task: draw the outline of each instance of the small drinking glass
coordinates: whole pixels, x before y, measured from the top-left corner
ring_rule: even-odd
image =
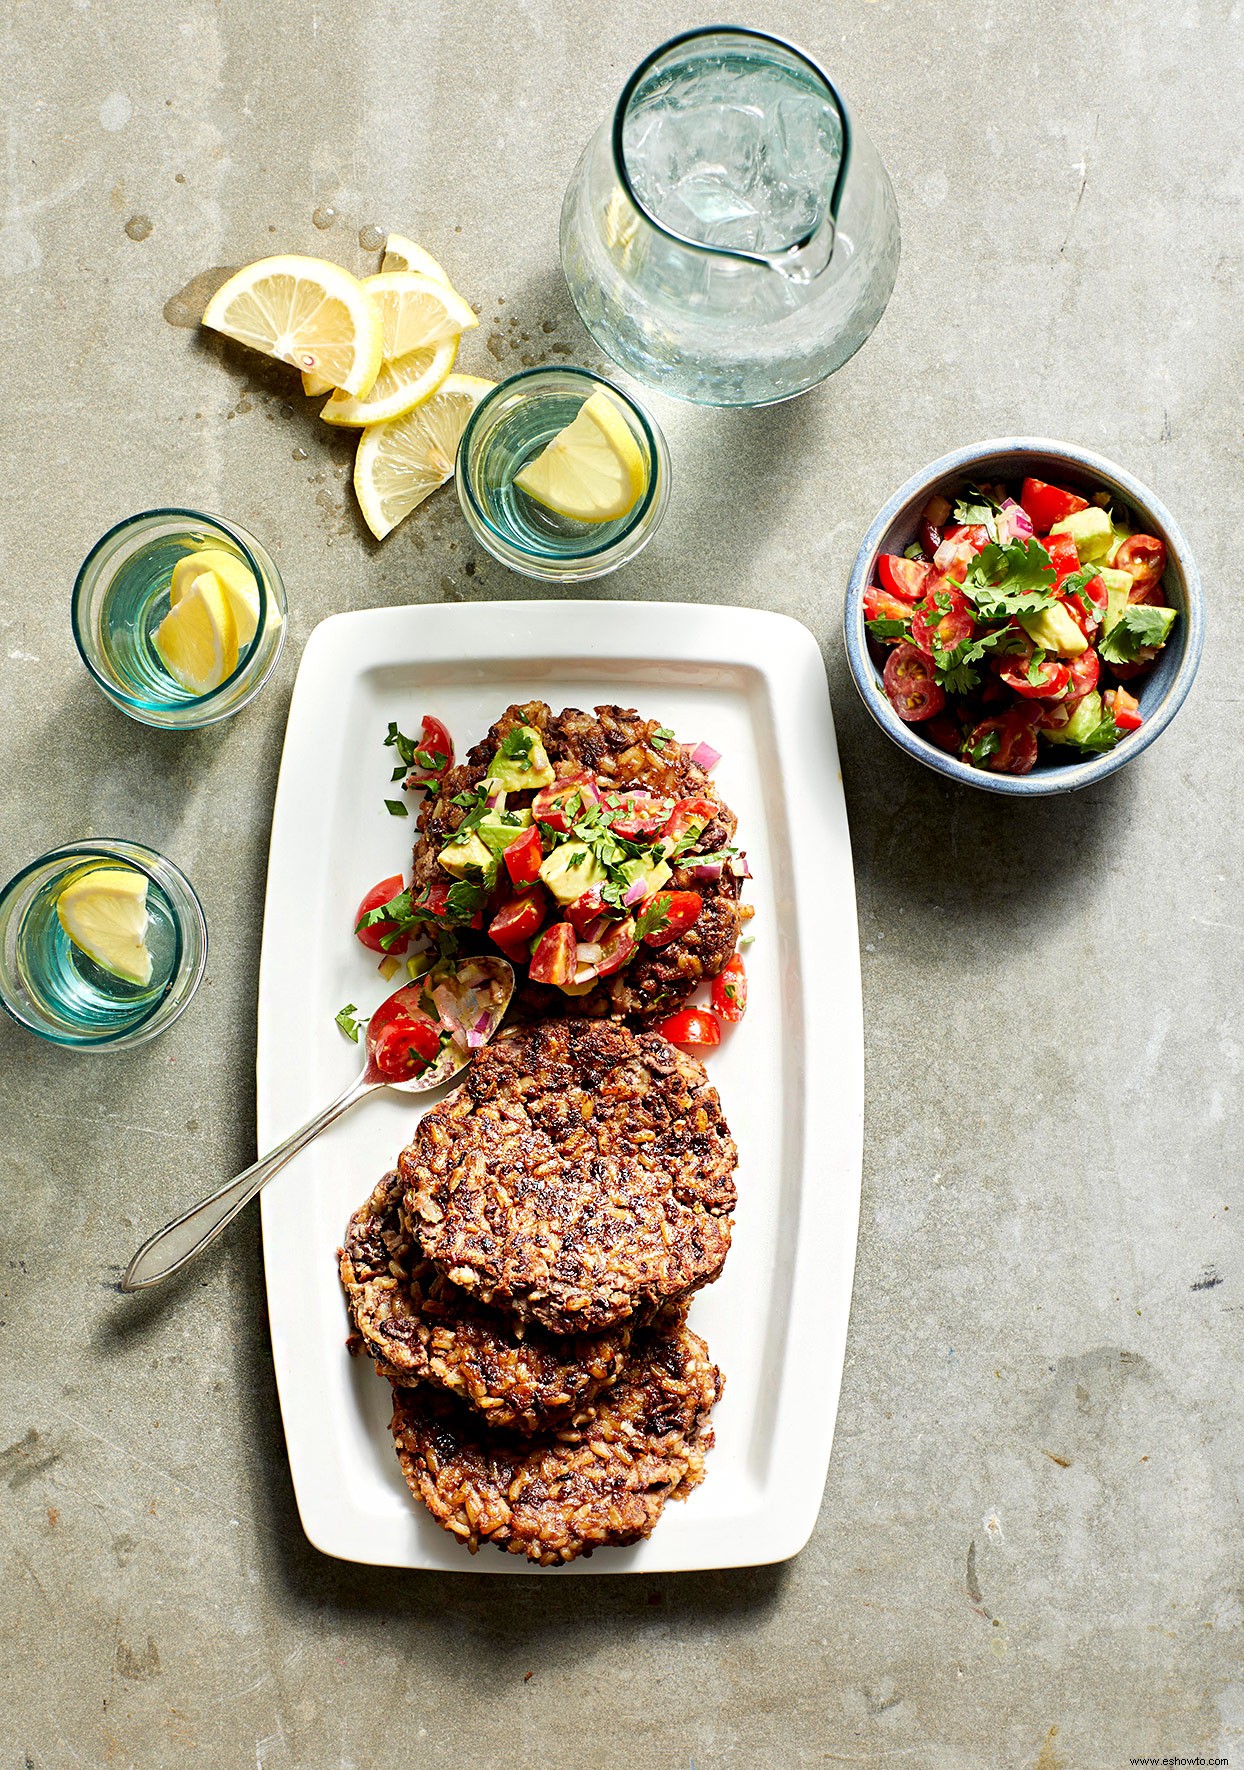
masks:
[[[73,634],[84,663],[110,701],[139,722],[167,729],[190,729],[211,724],[233,715],[254,698],[276,665],[285,637],[286,597],[282,580],[269,554],[254,537],[234,523],[187,509],[169,508],[140,513],[116,525],[95,544],[78,573],[72,597]],[[217,688],[196,696],[170,675],[154,643],[154,633],[169,609],[172,574],[180,558],[203,548],[220,549],[238,558],[254,577],[259,601],[258,626],[232,673]]]
[[[43,1039],[68,1048],[117,1051],[144,1043],[166,1029],[184,1010],[198,987],[206,962],[208,938],[205,917],[191,885],[174,864],[150,848],[127,840],[102,839],[64,845],[35,860],[0,889],[0,1003],[17,1023]],[[57,900],[70,885],[94,870],[119,867],[138,871],[146,877],[147,945],[153,963],[149,983],[135,984],[97,963],[70,939],[57,914]]]
[[[536,579],[577,582],[603,576],[635,556],[648,541],[660,521],[668,501],[670,474],[668,449],[659,427],[636,401],[612,383],[581,367],[526,369],[499,383],[474,409],[459,445],[456,475],[460,505],[473,535],[494,557],[517,572]],[[605,389],[623,415],[645,465],[645,488],[631,509],[618,519],[590,524],[561,515],[543,506],[514,484],[515,475],[576,417],[588,397]]]

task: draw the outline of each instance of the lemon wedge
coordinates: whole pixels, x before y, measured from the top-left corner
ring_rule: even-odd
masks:
[[[429,348],[416,350],[391,362],[383,362],[377,379],[368,395],[355,399],[337,392],[323,407],[319,415],[326,422],[336,426],[363,427],[403,415],[430,398],[450,373],[457,355],[459,339],[455,336]]]
[[[381,267],[382,273],[405,271],[418,272],[447,287],[452,287],[449,277],[437,260],[423,248],[401,235],[392,233],[387,236]]]
[[[593,525],[618,519],[630,512],[644,491],[647,479],[643,457],[624,415],[612,397],[600,389],[586,401],[574,419],[538,455],[514,476],[514,484],[543,506],[564,517]]]
[[[404,415],[367,428],[360,439],[354,470],[354,487],[365,519],[376,538],[383,539],[408,513],[453,476],[458,444],[475,405],[496,383],[480,377],[455,374],[448,376],[431,398]]]
[[[382,328],[376,305],[355,277],[330,261],[294,255],[281,255],[257,261],[237,272],[211,297],[202,322],[251,348],[316,374],[354,397],[367,392],[375,381],[382,359]]]
[[[149,985],[152,974],[152,958],[145,941],[149,920],[146,902],[148,879],[134,868],[95,867],[76,877],[60,894],[56,902],[57,917],[68,938],[95,963],[107,971],[137,985]]]
[[[195,578],[205,571],[213,572],[233,614],[239,649],[250,644],[257,630],[259,617],[259,592],[253,573],[240,558],[220,548],[203,548],[187,554],[174,566],[170,588],[170,604],[175,607]]]
[[[358,427],[400,416],[431,396],[452,369],[461,332],[479,323],[470,305],[448,286],[414,272],[391,272],[366,278],[361,285],[373,298],[381,314],[383,361],[379,375],[368,394],[358,399],[337,391],[322,409],[320,416],[330,424]]]
[[[157,628],[154,645],[171,677],[192,694],[203,695],[220,686],[238,666],[239,646],[237,626],[226,591],[213,569],[196,574]]]

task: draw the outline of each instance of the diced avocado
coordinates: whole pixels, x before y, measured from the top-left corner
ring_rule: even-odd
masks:
[[[1088,649],[1088,642],[1080,628],[1065,606],[1056,603],[1036,613],[1019,615],[1020,623],[1035,645],[1060,657],[1075,658]]]
[[[607,877],[606,871],[587,844],[576,839],[558,845],[545,858],[540,869],[540,878],[559,904],[568,904],[595,885],[602,883]]]
[[[541,788],[552,784],[556,777],[545,750],[534,728],[520,723],[509,731],[489,766],[487,783],[497,789],[510,792]]]
[[[438,858],[439,864],[447,871],[459,879],[465,879],[470,873],[484,874],[495,866],[493,852],[473,829],[465,837],[454,838],[439,851]]]
[[[619,870],[625,876],[628,887],[638,879],[643,881],[645,889],[645,896],[649,896],[664,886],[672,876],[671,868],[664,859],[656,858],[649,860],[644,857],[635,857],[625,862]]]
[[[532,812],[526,809],[511,810],[486,812],[477,826],[477,832],[482,841],[496,854],[501,854],[531,826]]]
[[[1105,556],[1107,563],[1113,564],[1115,554],[1124,541],[1131,538],[1132,531],[1123,525],[1117,516],[1112,514],[1112,531],[1110,545]]]
[[[1087,509],[1075,512],[1051,526],[1050,534],[1066,534],[1074,541],[1079,559],[1082,564],[1104,558],[1113,545],[1113,530],[1108,512],[1091,504]]]
[[[1099,691],[1093,690],[1084,696],[1075,708],[1067,725],[1058,729],[1044,729],[1040,735],[1054,743],[1080,744],[1100,723],[1102,716],[1102,700]]]
[[[1103,565],[1097,572],[1107,592],[1107,608],[1102,624],[1103,637],[1115,625],[1129,601],[1132,582],[1130,574]]]

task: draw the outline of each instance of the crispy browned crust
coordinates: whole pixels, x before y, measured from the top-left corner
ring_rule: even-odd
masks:
[[[461,1088],[427,1113],[398,1163],[424,1254],[451,1280],[480,1299],[563,1335],[609,1328],[644,1306],[676,1299],[717,1277],[729,1248],[737,1156],[717,1095],[700,1064],[655,1033],[635,1034],[616,1021],[559,1020],[509,1032],[477,1055]]]
[[[354,1326],[380,1374],[396,1384],[433,1383],[461,1396],[493,1427],[533,1434],[581,1417],[597,1395],[618,1379],[634,1325],[628,1322],[604,1334],[555,1338],[483,1309],[449,1281],[420,1252],[401,1207],[403,1184],[396,1170],[384,1175],[367,1201],[351,1218],[337,1259]]]
[[[675,1320],[637,1333],[621,1378],[600,1400],[589,1421],[536,1442],[481,1431],[478,1417],[439,1391],[395,1387],[391,1428],[406,1482],[439,1524],[475,1552],[485,1542],[543,1565],[563,1564],[603,1546],[625,1546],[650,1535],[669,1497],[684,1498],[703,1478],[705,1457],[714,1440],[709,1415],[722,1390],[722,1378],[703,1341]]]
[[[642,788],[668,797],[705,797],[720,807],[696,846],[704,853],[716,852],[732,842],[738,819],[719,799],[711,778],[690,760],[690,752],[674,740],[654,741],[660,721],[642,719],[636,710],[603,704],[590,714],[570,707],[555,716],[547,704],[537,701],[508,708],[462,763],[449,772],[440,795],[426,799],[419,814],[414,859],[415,888],[450,880],[435,858],[465,814],[451,803],[455,795],[479,785],[506,734],[521,720],[538,729],[551,763],[560,777],[586,769],[623,789]],[[542,1019],[552,1014],[593,1018],[607,1015],[640,1018],[671,1011],[685,1000],[700,981],[718,976],[735,949],[743,919],[739,881],[726,869],[718,880],[698,881],[679,868],[669,888],[694,889],[704,898],[704,910],[696,924],[662,949],[642,946],[632,962],[584,997],[572,998],[557,989],[521,980],[513,1011],[516,1020]],[[534,794],[511,795],[512,806],[527,805]]]

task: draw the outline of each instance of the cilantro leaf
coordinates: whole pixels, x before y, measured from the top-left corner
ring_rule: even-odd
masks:
[[[913,542],[904,549],[903,557],[908,559],[920,561],[924,559],[925,555],[923,547],[917,542]]]
[[[970,745],[966,753],[966,758],[976,765],[981,765],[1000,749],[1000,737],[996,730],[990,729],[975,743]]]
[[[384,743],[384,747],[394,747],[406,769],[413,766],[418,742],[404,735],[394,721],[390,721]],[[395,770],[393,778],[397,779],[404,770]]]
[[[1098,648],[1102,661],[1112,664],[1128,664],[1136,661],[1143,647],[1162,647],[1168,637],[1176,617],[1176,610],[1143,604],[1128,604],[1122,611],[1119,618],[1100,641]]]
[[[390,814],[396,817],[405,817],[409,815],[407,804],[401,800],[386,799],[384,802]]]
[[[964,639],[948,652],[935,645],[933,652],[935,681],[947,693],[967,693],[979,684],[980,672],[974,667],[991,652],[1004,653],[1022,648],[1023,640],[1008,625],[985,629]]]
[[[1043,668],[1047,653],[1041,648],[1037,646],[1028,662],[1026,674],[1029,684],[1033,686],[1041,686],[1045,681],[1045,674]]]
[[[1045,549],[1032,539],[1013,541],[1003,546],[991,542],[976,556],[966,573],[961,588],[983,616],[990,617],[1008,617],[1015,614],[1035,613],[1053,604],[1052,587],[1056,574]]]
[[[352,1002],[346,1004],[334,1017],[335,1023],[343,1034],[353,1042],[358,1044],[360,1035],[360,1024],[354,1017],[356,1010],[356,1005]]]
[[[1077,600],[1084,612],[1096,618],[1101,603],[1095,604],[1086,594],[1087,586],[1100,576],[1099,568],[1094,565],[1081,567],[1074,573],[1065,578],[1060,585],[1058,593],[1061,598]]]
[[[469,921],[475,913],[483,907],[487,897],[487,892],[483,884],[470,880],[457,880],[449,889],[446,900],[446,911],[452,919],[459,921]]]
[[[910,623],[904,620],[877,618],[866,622],[866,629],[871,636],[880,640],[896,638],[911,640]]]
[[[636,939],[642,939],[652,933],[658,932],[668,925],[670,918],[669,912],[671,900],[668,893],[657,893],[643,910],[636,922]]]
[[[536,736],[530,726],[523,724],[515,724],[502,740],[496,755],[507,759],[525,761],[530,758]]]
[[[670,728],[658,727],[652,735],[651,744],[659,750],[663,748],[666,743],[674,738],[675,734]]]
[[[1098,723],[1083,737],[1078,740],[1079,749],[1097,752],[1104,752],[1114,748],[1124,734],[1109,710],[1103,708],[1102,716]]]

